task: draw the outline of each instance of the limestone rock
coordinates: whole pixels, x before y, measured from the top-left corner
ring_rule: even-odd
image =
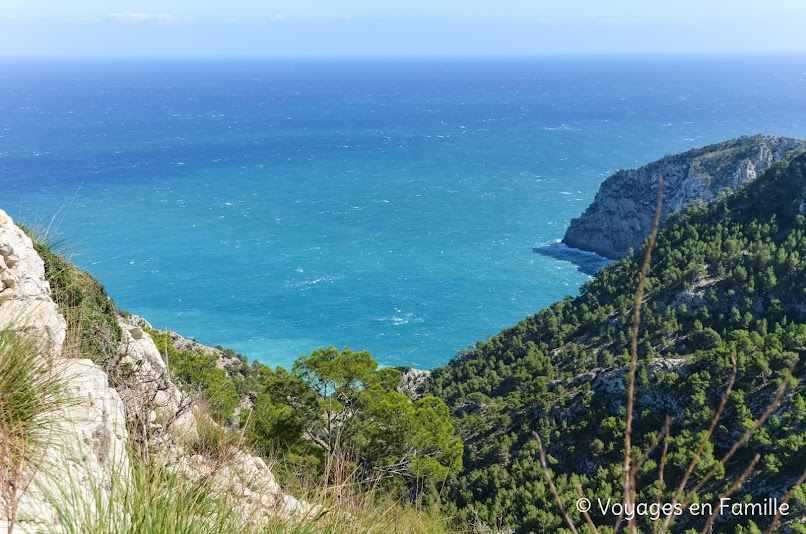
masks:
[[[237,450],[225,465],[199,456],[189,457],[181,440],[193,439],[197,426],[191,409],[193,399],[172,382],[168,368],[153,340],[143,329],[152,329],[148,322],[137,316],[120,317],[122,336],[116,357],[106,360],[103,369],[90,360],[69,359],[62,356],[62,346],[66,336],[67,324],[51,297],[51,289],[45,278],[44,263],[35,251],[32,241],[0,209],[0,329],[20,330],[44,341],[42,353],[30,356],[43,359],[64,382],[65,404],[47,418],[47,446],[37,453],[37,461],[30,465],[25,476],[26,488],[20,499],[14,533],[62,532],[66,530],[60,519],[93,510],[98,504],[125,523],[124,510],[117,510],[114,492],[127,487],[132,479],[128,453],[129,429],[144,428],[144,446],[164,451],[176,469],[191,477],[212,477],[219,488],[242,500],[245,509],[251,506],[249,521],[254,511],[257,517],[301,519],[318,513],[319,508],[283,493],[265,461]],[[177,344],[218,354],[221,367],[238,360],[220,350],[203,346],[173,333],[172,338]],[[0,532],[8,531],[7,504],[0,495]]]
[[[608,258],[619,259],[640,248],[650,233],[656,205],[658,177],[664,176],[664,196],[661,222],[687,204],[698,201],[709,203],[717,199],[720,192],[738,188],[775,162],[786,157],[788,152],[806,148],[806,140],[778,137],[755,136],[730,140],[670,156],[636,169],[618,171],[603,182],[593,202],[580,217],[572,220],[562,242],[573,248],[593,252]]]
[[[432,373],[428,370],[422,370],[409,367],[397,367],[397,369],[402,372],[402,382],[399,391],[404,394],[415,400],[424,395],[425,391],[425,383]]]
[[[0,256],[4,262],[0,265],[2,272],[1,278],[6,286],[0,293],[0,298],[7,297],[11,294],[16,297],[21,298],[45,299],[45,297],[50,298],[51,292],[44,275],[44,263],[34,249],[32,241],[13,221],[4,211],[0,210]],[[9,280],[13,280],[13,287],[8,284]]]
[[[56,376],[62,377],[64,386],[64,405],[48,417],[46,445],[37,454],[37,461],[29,465],[24,481],[29,484],[19,503],[16,532],[37,532],[61,530],[54,502],[68,512],[74,506],[79,509],[110,501],[109,487],[118,483],[126,484],[130,475],[127,448],[127,434],[123,404],[117,392],[108,385],[106,372],[89,360],[66,359],[61,356],[61,350],[66,334],[66,321],[51,298],[50,286],[45,279],[44,264],[34,249],[32,241],[17,227],[6,213],[0,210],[0,252],[3,284],[0,294],[0,329],[16,329],[43,341],[42,354],[31,354],[31,358],[46,358]],[[6,503],[0,503],[0,530],[7,529]]]
[[[32,241],[13,221],[4,211],[0,210],[0,329],[13,328],[28,331],[44,342],[46,346],[46,352],[54,358],[60,350],[66,335],[66,323],[51,298],[51,289],[45,278],[44,263],[34,249]]]
[[[180,455],[175,464],[177,470],[190,480],[204,479],[220,492],[228,492],[235,497],[243,500],[245,506],[243,512],[253,521],[266,520],[278,517],[293,521],[312,518],[321,511],[321,507],[283,493],[271,472],[269,467],[262,458],[250,455],[241,451],[236,451],[224,462],[208,459],[201,455]]]
[[[167,367],[159,351],[151,337],[143,332],[142,327],[130,325],[124,318],[119,318],[122,334],[118,352],[120,360],[107,364],[108,372],[113,375],[116,387],[124,401],[127,416],[130,421],[154,423],[158,419],[164,421],[162,431],[167,426],[176,425],[188,432],[193,424],[190,409],[192,401],[172,381]]]

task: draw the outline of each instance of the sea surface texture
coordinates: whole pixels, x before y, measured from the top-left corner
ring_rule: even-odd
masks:
[[[801,57],[726,58],[542,59],[110,61],[2,60],[0,71],[0,206],[18,219],[57,233],[76,261],[103,282],[120,307],[202,342],[227,346],[271,365],[290,365],[296,357],[326,345],[370,350],[382,364],[429,368],[446,363],[457,351],[522,319],[577,289],[602,262],[595,256],[576,255],[556,245],[571,218],[583,212],[603,179],[617,169],[637,166],[676,152],[747,133],[806,137],[806,60]],[[535,254],[534,247],[552,246],[553,255]]]

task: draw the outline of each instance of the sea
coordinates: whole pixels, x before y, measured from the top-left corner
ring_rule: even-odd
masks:
[[[695,147],[742,135],[806,136],[806,56],[667,57],[187,59],[0,59],[0,207],[13,217],[55,237],[60,249],[102,282],[119,307],[206,344],[226,346],[269,365],[290,367],[296,358],[326,345],[369,351],[381,365],[432,368],[569,294],[573,295],[606,262],[597,256],[577,253],[558,244],[570,220],[583,212],[608,174]]]

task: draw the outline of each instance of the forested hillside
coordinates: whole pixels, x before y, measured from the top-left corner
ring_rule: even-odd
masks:
[[[670,415],[672,419],[666,464],[663,501],[667,503],[695,453],[727,386],[735,353],[739,371],[722,418],[698,459],[689,487],[712,467],[772,401],[784,375],[796,359],[793,377],[773,415],[695,497],[702,502],[714,502],[737,478],[757,451],[762,458],[735,498],[757,501],[767,497],[781,497],[806,468],[806,407],[803,380],[806,346],[806,155],[796,153],[773,165],[755,181],[707,206],[692,206],[668,219],[658,237],[646,283],[638,348],[634,441],[639,457]],[[582,288],[580,296],[557,303],[457,357],[450,364],[433,372],[427,386],[453,409],[465,445],[464,466],[450,494],[460,515],[528,532],[558,532],[565,526],[540,468],[535,431],[542,437],[558,489],[578,526],[584,522],[572,503],[578,498],[574,484],[580,482],[587,497],[621,500],[628,347],[642,252],[606,268]],[[637,475],[637,502],[656,502],[659,452],[657,447]],[[716,519],[715,532],[756,532],[770,524],[772,516],[728,517]],[[791,513],[783,519],[789,532],[806,532],[797,518],[805,516],[806,496],[802,491],[794,493]],[[682,515],[671,531],[701,528],[706,518]],[[594,508],[590,513],[599,524],[614,524]]]

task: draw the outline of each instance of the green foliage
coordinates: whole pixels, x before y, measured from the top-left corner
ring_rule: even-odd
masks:
[[[224,369],[218,366],[219,354],[199,348],[191,350],[178,350],[172,343],[169,333],[152,330],[147,330],[163,357],[174,379],[187,387],[197,388],[204,394],[207,405],[213,418],[218,422],[224,422],[232,415],[240,399],[235,384]]]
[[[186,444],[191,453],[199,454],[209,459],[216,460],[224,460],[231,452],[238,447],[240,440],[239,434],[214,422],[205,409],[197,408],[194,414],[196,432]]]
[[[34,248],[44,262],[46,278],[50,284],[53,298],[67,322],[67,336],[62,354],[77,358],[88,358],[101,365],[116,355],[122,333],[117,320],[115,304],[98,281],[88,273],[72,264],[61,251],[64,247],[52,239],[40,236],[27,228],[23,228],[33,241]]]
[[[87,481],[65,480],[64,495],[51,495],[66,532],[255,532],[267,530],[277,532],[448,532],[454,522],[437,509],[438,491],[461,467],[462,444],[455,433],[447,407],[439,398],[427,397],[413,402],[399,391],[402,373],[393,369],[379,369],[369,353],[321,349],[299,359],[291,372],[271,369],[223,347],[180,349],[173,344],[171,333],[145,329],[159,349],[174,381],[187,391],[200,393],[203,410],[195,409],[196,430],[184,444],[189,452],[202,455],[223,467],[246,440],[256,452],[280,463],[273,470],[291,484],[314,474],[315,483],[303,488],[309,501],[326,506],[329,514],[293,524],[276,517],[263,526],[241,510],[243,503],[201,481],[189,481],[154,457],[133,456],[131,485],[103,485],[112,494],[113,506],[107,506],[99,486],[95,503],[74,502],[74,489]],[[42,238],[33,242],[43,261],[54,299],[69,323],[64,353],[73,357],[90,358],[101,365],[111,364],[123,378],[133,376],[132,364],[120,364],[117,353],[122,333],[117,320],[118,309],[94,277],[70,263],[52,240]],[[44,415],[65,402],[52,368],[44,365],[45,358],[31,358],[42,350],[30,339],[5,330],[0,333],[0,474],[6,481],[13,466],[22,474],[23,463],[9,458],[10,437],[23,436],[13,445],[20,454],[27,452],[37,429],[47,424]],[[334,475],[333,465],[342,465],[350,480]],[[239,403],[245,404],[237,421],[232,417]],[[351,486],[349,500],[344,500],[345,486]],[[420,497],[414,504],[408,497]]]
[[[391,368],[377,369],[377,363],[367,351],[355,352],[345,347],[343,351],[330,347],[318,349],[308,356],[299,357],[290,373],[281,368],[274,372],[266,368],[259,368],[261,389],[256,393],[251,411],[242,413],[241,422],[251,421],[246,433],[254,446],[265,453],[293,454],[299,458],[349,454],[355,457],[362,480],[393,479],[400,477],[410,482],[418,495],[433,491],[461,468],[462,443],[455,435],[449,411],[443,401],[432,396],[422,398],[414,402],[398,390],[402,380],[401,372]]]
[[[777,414],[697,497],[712,501],[749,461],[752,451],[761,452],[763,460],[747,486],[763,485],[770,495],[780,497],[793,475],[806,469],[806,428],[803,379],[806,372],[806,261],[806,217],[801,213],[806,201],[806,155],[773,165],[761,178],[710,205],[697,205],[669,218],[658,237],[648,275],[639,341],[634,443],[642,451],[661,426],[667,413],[674,416],[666,479],[678,481],[718,403],[730,371],[729,354],[736,353],[740,373],[719,427],[700,459],[695,476],[710,467],[766,407],[792,359],[799,356],[794,380]],[[595,278],[582,287],[580,296],[558,302],[434,370],[427,386],[452,408],[465,448],[462,471],[449,493],[461,516],[514,527],[521,531],[554,531],[562,524],[551,495],[547,492],[532,443],[532,429],[543,437],[555,473],[577,473],[579,478],[557,476],[559,493],[574,496],[576,480],[592,495],[620,500],[624,393],[623,382],[641,252],[601,270]],[[654,501],[656,473],[639,474],[639,500]],[[732,531],[735,525],[722,518],[714,531]]]
[[[20,467],[41,455],[40,448],[48,443],[50,439],[48,428],[56,411],[70,402],[63,385],[64,377],[49,364],[42,340],[35,338],[28,333],[4,327],[0,329],[0,475],[11,476],[15,466]],[[6,481],[4,477],[0,477],[0,487],[4,486]],[[2,322],[8,321],[10,317],[4,316]]]

